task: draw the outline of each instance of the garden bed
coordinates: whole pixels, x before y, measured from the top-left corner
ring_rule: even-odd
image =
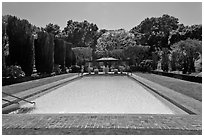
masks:
[[[24,77],[14,78],[7,78],[3,77],[2,80],[2,86],[4,86],[20,83],[29,81],[45,78],[54,76],[56,75],[50,74],[44,74],[42,75],[36,75]],[[63,75],[61,74],[56,74],[59,75]]]

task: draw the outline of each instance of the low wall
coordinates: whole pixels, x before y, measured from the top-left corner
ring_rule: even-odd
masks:
[[[150,71],[154,74],[156,74],[166,76],[175,78],[188,81],[193,82],[202,83],[202,77],[197,76],[193,76],[182,74],[178,74],[166,72],[156,71]]]

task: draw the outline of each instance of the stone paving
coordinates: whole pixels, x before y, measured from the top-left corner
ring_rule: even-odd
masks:
[[[200,134],[202,129],[202,125],[201,116],[197,115],[149,115],[145,114],[141,115],[137,114],[138,115],[132,114],[76,114],[32,114],[33,115],[25,114],[17,114],[19,115],[12,114],[7,115],[3,115],[3,119],[2,124],[4,134],[8,134],[9,130],[18,129],[20,130],[25,129],[24,133],[26,133],[27,128],[28,129],[73,129],[77,128],[82,129],[118,129],[145,130],[151,130],[154,135],[157,130],[171,130],[194,131],[194,134]],[[160,131],[161,135],[163,133]],[[43,134],[43,131],[40,133]]]
[[[159,89],[158,93],[165,96],[170,98],[170,100],[173,100],[194,112],[194,115],[168,115],[134,114],[45,114],[2,114],[2,134],[11,134],[15,135],[20,134],[41,134],[39,135],[48,134],[97,134],[149,134],[153,135],[160,134],[197,134],[202,134],[202,102],[197,102],[191,98],[187,98],[181,94],[179,98],[174,96],[179,94],[174,94],[173,91],[167,93],[168,90],[163,87],[164,91],[160,90],[163,89],[157,85],[153,85],[153,83],[149,83],[150,85],[155,91]],[[133,77],[138,80],[146,84],[149,82],[136,76]],[[190,101],[190,103],[186,102]],[[173,95],[170,94],[173,93]]]

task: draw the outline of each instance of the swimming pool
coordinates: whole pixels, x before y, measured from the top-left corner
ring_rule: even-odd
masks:
[[[58,113],[81,113],[114,114],[187,114],[185,112],[161,97],[160,97],[151,91],[145,88],[141,85],[127,76],[106,76],[102,75],[100,76],[94,75],[96,76],[85,76],[80,79],[76,80],[54,90],[44,95],[33,100],[36,104],[35,109],[31,109],[33,110],[26,113],[31,114],[35,114]],[[29,108],[31,104],[25,104],[20,107],[25,108]]]

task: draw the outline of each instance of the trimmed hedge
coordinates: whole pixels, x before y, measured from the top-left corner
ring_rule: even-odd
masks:
[[[66,49],[66,53],[65,66],[67,67],[71,67],[71,66],[76,64],[76,57],[72,49],[71,50],[72,44],[72,43],[65,42]]]
[[[21,20],[15,17],[9,15],[7,27],[7,32],[9,39],[9,47],[10,65],[20,65],[22,69],[28,77],[29,76],[31,75],[33,71],[34,55],[34,50],[32,32],[32,27],[30,23],[26,20]]]
[[[66,50],[65,44],[64,40],[60,39],[55,39],[54,42],[55,46],[54,44],[54,63],[57,64],[61,65],[62,66],[62,70],[65,70],[65,64]]]
[[[50,34],[46,32],[40,32],[38,33],[38,37],[35,41],[35,63],[37,71],[43,73],[48,73],[48,74],[53,72],[54,66],[54,38],[53,34]]]

